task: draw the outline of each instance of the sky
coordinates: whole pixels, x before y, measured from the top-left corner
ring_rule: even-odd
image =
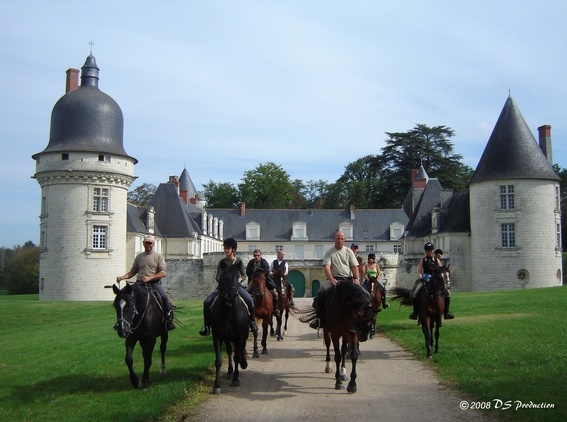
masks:
[[[567,168],[567,2],[556,0],[526,1],[522,0],[346,1],[299,0],[273,1],[186,1],[100,0],[96,2],[23,0],[0,2],[0,152],[3,162],[0,171],[0,248],[39,242],[40,187],[34,178],[35,163],[31,156],[48,146],[52,106],[64,95],[67,68],[81,68],[91,50],[100,69],[99,88],[118,102],[124,116],[124,149],[138,160],[132,189],[143,183],[160,184],[186,169],[198,190],[209,181],[239,184],[245,172],[269,161],[281,166],[293,179],[337,181],[349,163],[370,154],[380,154],[388,132],[407,132],[417,124],[449,126],[454,132],[454,153],[463,155],[463,162],[475,169],[507,98],[511,95],[537,140],[537,126],[552,125],[553,162]]]

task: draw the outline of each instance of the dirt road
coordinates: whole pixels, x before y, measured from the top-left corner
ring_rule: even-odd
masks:
[[[287,334],[281,343],[270,337],[268,343],[269,355],[261,355],[259,359],[251,359],[252,343],[247,343],[249,368],[240,372],[241,386],[230,388],[230,381],[223,376],[221,395],[211,395],[189,415],[189,420],[202,422],[231,421],[337,421],[353,420],[364,421],[386,420],[397,421],[477,421],[488,420],[480,413],[460,409],[460,401],[467,400],[440,382],[433,371],[413,358],[394,343],[380,335],[361,344],[361,354],[357,366],[357,379],[358,391],[353,394],[334,389],[334,360],[332,374],[325,373],[325,350],[322,339],[317,338],[316,332],[290,315]],[[302,308],[310,305],[311,300],[297,298],[296,305]],[[347,374],[350,373],[351,363],[347,360]],[[226,364],[221,371],[226,375]]]

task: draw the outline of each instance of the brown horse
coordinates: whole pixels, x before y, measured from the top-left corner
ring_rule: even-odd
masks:
[[[262,319],[262,328],[263,328],[261,344],[263,349],[261,354],[268,354],[267,345],[267,339],[269,331],[269,327],[272,321],[273,313],[273,298],[271,293],[266,285],[266,281],[264,271],[258,270],[253,274],[252,281],[252,287],[250,293],[254,301],[255,309],[255,315],[257,322]],[[254,343],[253,358],[259,358],[257,342],[257,332],[254,335]]]
[[[292,292],[283,270],[276,270],[273,278],[278,292],[278,307],[279,313],[276,313],[276,318],[277,322],[275,334],[277,341],[282,341],[287,330],[287,326],[290,310],[290,309],[295,310],[290,304],[292,300]],[[282,320],[284,317],[284,310],[285,312],[285,321],[282,333]]]
[[[324,298],[326,303],[324,330],[325,343],[327,347],[327,367],[330,360],[329,348],[331,341],[334,347],[336,368],[335,375],[335,389],[339,390],[344,388],[342,381],[346,378],[342,373],[347,350],[350,354],[352,366],[347,391],[354,394],[357,390],[356,379],[357,378],[356,365],[359,354],[358,344],[367,340],[370,329],[372,317],[372,307],[368,295],[361,286],[345,280],[327,290]],[[314,310],[303,311],[306,315],[299,319],[303,322],[309,322],[315,317]]]
[[[442,325],[442,318],[445,308],[445,301],[444,299],[446,282],[450,282],[450,267],[444,265],[436,270],[429,282],[424,283],[418,295],[418,322],[421,326],[424,335],[427,357],[432,358],[432,347],[434,346],[435,354],[439,352],[438,340],[440,335],[439,330]],[[412,292],[410,289],[402,288],[394,288],[392,291],[393,296],[392,300],[396,300],[401,299],[401,305],[409,306],[413,306]],[[433,340],[434,335],[435,343]]]
[[[369,285],[368,288],[370,295],[370,299],[372,306],[373,313],[372,320],[372,324],[370,333],[369,337],[373,338],[375,334],[377,315],[381,310],[381,306],[384,298],[381,290],[378,285],[379,282],[376,277],[371,277],[368,282]]]

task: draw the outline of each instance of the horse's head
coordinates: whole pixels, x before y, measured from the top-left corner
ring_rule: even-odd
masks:
[[[373,314],[372,305],[368,293],[359,285],[347,282],[341,282],[336,285],[336,290],[342,309],[352,314],[356,322],[359,327],[368,326],[368,331],[372,320]]]
[[[430,282],[426,284],[427,289],[429,294],[433,296],[443,295],[445,291],[445,286],[450,286],[450,267],[446,265],[437,268],[434,273]]]
[[[115,328],[120,338],[127,338],[132,332],[134,328],[134,320],[138,314],[136,307],[136,295],[134,290],[128,283],[121,291],[116,285],[113,285],[113,290],[116,295],[113,305],[116,311],[117,317],[117,321]]]
[[[238,279],[240,275],[239,266],[234,264],[229,264],[222,260],[220,265],[221,271],[219,281],[219,293],[228,303],[232,303],[236,298],[238,294],[239,283]]]
[[[253,295],[258,297],[262,297],[265,295],[266,285],[266,279],[264,271],[261,269],[257,269],[252,276]]]

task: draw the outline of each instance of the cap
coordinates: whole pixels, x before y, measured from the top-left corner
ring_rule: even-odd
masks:
[[[443,251],[440,249],[436,249],[434,252],[434,254],[436,254],[440,256],[443,256]]]
[[[357,248],[358,250],[358,245],[356,243],[352,243],[350,247],[352,249],[353,248]]]
[[[155,243],[155,239],[150,235],[145,235],[143,239],[143,243],[150,243],[154,244]]]
[[[434,245],[432,243],[428,242],[426,244],[425,242],[424,249],[426,251],[433,251],[434,249]]]

